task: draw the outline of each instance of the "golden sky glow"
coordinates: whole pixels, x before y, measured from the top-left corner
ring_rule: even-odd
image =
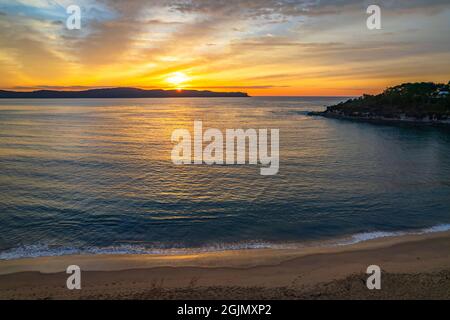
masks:
[[[450,77],[450,2],[442,0],[418,0],[378,1],[382,9],[382,30],[368,30],[366,26],[367,6],[364,1],[348,0],[335,1],[241,0],[218,1],[212,0],[95,1],[43,0],[0,0],[0,88],[19,90],[46,89],[78,89],[119,86],[172,89],[207,89],[217,91],[245,91],[252,95],[334,95],[345,96],[379,92],[387,86],[409,81],[425,81],[448,82]],[[65,26],[66,6],[77,3],[82,9],[82,30],[68,30]]]

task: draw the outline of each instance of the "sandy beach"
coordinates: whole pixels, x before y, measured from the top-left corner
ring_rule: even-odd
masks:
[[[450,232],[383,238],[346,246],[300,248],[296,249],[269,249],[215,252],[180,255],[96,255],[48,257],[0,261],[0,299],[450,299]],[[366,267],[375,264],[382,268],[382,290],[368,290],[366,286]],[[70,291],[66,287],[67,274],[64,269],[73,264],[80,266],[82,273],[82,289]]]

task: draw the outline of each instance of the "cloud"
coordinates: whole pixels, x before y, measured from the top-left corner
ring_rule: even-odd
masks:
[[[369,32],[365,26],[366,14],[365,10],[371,1],[349,0],[308,0],[304,1],[286,0],[142,0],[120,1],[115,0],[77,1],[82,6],[82,30],[68,31],[65,26],[67,0],[22,0],[0,5],[0,72],[8,75],[8,80],[0,80],[0,86],[16,81],[16,85],[43,87],[99,87],[121,85],[157,87],[167,85],[164,81],[169,73],[180,71],[187,73],[192,80],[191,86],[221,89],[244,88],[255,90],[282,90],[318,86],[321,80],[325,88],[337,88],[329,82],[352,78],[370,81],[371,77],[390,79],[394,77],[415,77],[423,68],[409,62],[428,59],[425,64],[440,78],[443,72],[450,72],[450,67],[442,64],[450,54],[450,37],[448,31],[450,4],[447,0],[393,0],[377,1],[382,8],[383,31]],[[430,61],[431,57],[440,57],[438,61]]]
[[[210,86],[190,87],[190,89],[202,89],[206,88],[211,89],[255,89],[263,89],[282,88],[286,88],[290,86],[286,86],[266,85],[260,85],[254,86],[250,85],[248,86]]]
[[[0,27],[2,31],[0,34],[0,47],[4,53],[8,57],[9,65],[14,67],[15,71],[22,73],[24,77],[40,77],[44,75],[59,78],[64,76],[67,66],[64,61],[57,53],[51,39],[52,31],[56,27],[49,21],[24,17],[11,17],[8,16],[0,21]]]
[[[178,1],[169,1],[173,9],[186,13],[191,13],[215,15],[221,15],[236,14],[240,17],[262,17],[269,18],[279,16],[289,17],[330,15],[343,14],[367,8],[374,1],[348,0],[301,0],[297,1],[287,0],[232,0],[222,1],[200,0],[182,0]],[[436,13],[440,8],[448,8],[449,4],[447,0],[381,0],[375,3],[391,12],[404,13],[417,13],[432,12]]]

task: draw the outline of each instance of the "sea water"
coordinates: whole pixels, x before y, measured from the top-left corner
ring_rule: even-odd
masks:
[[[450,226],[450,129],[424,126],[380,125],[307,116],[307,111],[318,111],[345,98],[302,97],[296,98],[255,97],[241,98],[43,100],[0,100],[0,259],[83,253],[152,253],[274,247],[284,247],[322,241],[346,244],[384,236],[449,230]],[[171,160],[171,133],[178,128],[192,130],[195,119],[202,121],[205,128],[271,128],[280,130],[279,172],[272,176],[262,176],[254,165],[195,165],[175,166]]]

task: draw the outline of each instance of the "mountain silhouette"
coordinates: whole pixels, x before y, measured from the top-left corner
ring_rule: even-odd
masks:
[[[240,92],[221,92],[190,90],[163,90],[159,89],[153,90],[145,90],[137,88],[107,88],[103,89],[94,89],[79,91],[68,91],[46,90],[41,90],[29,92],[10,91],[0,90],[0,99],[66,99],[89,98],[163,98],[186,97],[249,97],[248,93]]]

